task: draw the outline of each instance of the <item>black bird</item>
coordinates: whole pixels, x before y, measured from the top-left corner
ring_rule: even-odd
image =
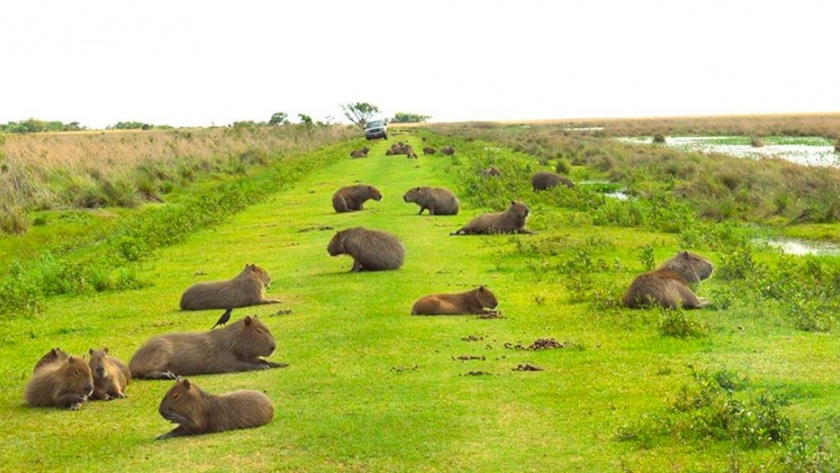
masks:
[[[232,308],[228,308],[220,317],[216,323],[211,329],[211,330],[217,327],[218,326],[226,324],[230,319]]]

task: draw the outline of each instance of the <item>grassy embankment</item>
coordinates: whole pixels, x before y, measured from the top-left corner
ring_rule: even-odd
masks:
[[[837,449],[835,404],[840,396],[832,375],[839,346],[828,321],[802,330],[779,298],[746,291],[761,283],[802,297],[805,275],[830,279],[838,272],[833,258],[811,258],[804,263],[745,243],[743,228],[695,221],[699,228],[685,232],[668,225],[686,209],[638,203],[615,203],[587,189],[531,194],[526,177],[539,166],[534,160],[488,143],[450,139],[460,151],[455,159],[384,157],[384,143],[375,147],[367,160],[342,160],[309,174],[211,230],[201,230],[138,265],[138,278],[155,283],[132,291],[98,293],[52,299],[42,312],[2,323],[3,399],[6,439],[0,452],[0,463],[10,468],[149,471],[172,468],[313,471],[447,470],[489,471],[562,469],[568,471],[714,471],[816,465]],[[155,410],[169,383],[136,381],[128,387],[129,399],[87,404],[78,412],[28,409],[20,401],[33,362],[54,345],[76,354],[104,344],[125,361],[150,336],[167,331],[208,329],[219,312],[177,312],[179,292],[196,281],[229,278],[250,262],[261,264],[273,274],[270,294],[284,299],[284,305],[237,310],[233,315],[259,314],[273,331],[280,347],[272,359],[290,363],[288,368],[264,372],[195,377],[191,379],[212,393],[244,388],[264,389],[278,406],[274,423],[256,430],[158,442],[152,438],[170,428]],[[699,313],[624,310],[614,304],[632,276],[684,247],[690,247],[717,262],[719,272],[698,290],[717,305]],[[388,230],[403,239],[408,251],[405,267],[393,273],[349,274],[349,257],[329,258],[325,249],[333,230],[358,225]],[[505,319],[481,320],[471,317],[408,317],[411,302],[425,293],[463,290],[485,282],[499,298]],[[540,234],[527,236],[451,237],[447,234],[477,214],[501,206],[513,197],[527,201],[533,212],[529,226]],[[462,195],[462,214],[456,217],[417,217],[415,206],[401,202],[402,192],[417,184],[446,185]],[[385,197],[359,213],[337,215],[328,201],[335,188],[358,180],[379,186]],[[504,168],[503,180],[481,181],[471,176],[490,162]],[[605,177],[600,171],[570,166],[572,179]],[[527,350],[533,341],[552,338],[566,348]],[[347,146],[325,151],[327,163],[346,155]],[[513,371],[525,363],[544,369],[538,372]],[[784,270],[788,285],[777,286]],[[753,268],[757,277],[741,274]]]

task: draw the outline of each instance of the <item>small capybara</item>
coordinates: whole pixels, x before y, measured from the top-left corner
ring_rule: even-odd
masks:
[[[158,440],[172,437],[198,435],[215,432],[259,427],[268,423],[274,418],[274,408],[272,402],[265,394],[254,390],[241,390],[221,395],[216,395],[206,392],[187,379],[180,379],[166,393],[159,407],[159,413],[165,419],[179,425],[174,429],[157,437]]]
[[[450,156],[455,154],[455,149],[451,146],[446,146],[442,148],[441,147],[440,152],[445,155]]]
[[[436,154],[436,149],[432,147],[428,147],[424,147],[423,150],[422,149],[424,155],[432,155]]]
[[[244,270],[231,280],[223,281],[198,283],[188,288],[182,295],[180,302],[180,309],[187,310],[225,309],[256,305],[281,303],[280,299],[267,299],[263,291],[270,285],[271,278],[266,270],[254,264],[246,264]]]
[[[337,213],[342,213],[346,212],[363,210],[363,204],[368,200],[372,199],[376,201],[381,201],[382,195],[380,191],[375,187],[368,185],[360,185],[344,186],[333,194],[332,201],[333,207]]]
[[[409,148],[406,153],[407,159],[418,159],[418,155],[416,153],[413,149]]]
[[[66,360],[70,356],[60,348],[57,347],[52,349],[43,356],[36,364],[33,370],[36,371],[43,366],[54,362]]]
[[[411,151],[413,152],[412,147],[409,145],[401,141],[393,144],[386,152],[387,156],[407,154]]]
[[[531,182],[534,191],[538,191],[545,190],[556,187],[560,184],[564,185],[569,188],[574,188],[574,183],[566,177],[553,172],[541,171],[533,175]]]
[[[484,308],[493,309],[498,306],[498,301],[489,289],[482,285],[472,290],[460,293],[444,294],[435,294],[423,296],[414,303],[411,312],[412,315],[454,315],[483,314],[489,312]]]
[[[367,157],[369,150],[366,146],[361,148],[351,151],[350,156],[352,158],[362,158]]]
[[[390,270],[398,269],[403,263],[405,250],[399,239],[393,235],[382,231],[372,230],[361,227],[354,227],[336,233],[330,242],[327,249],[329,254],[333,256],[348,254],[353,257],[354,261],[351,272]]]
[[[285,364],[272,362],[261,358],[274,352],[276,346],[274,338],[266,326],[255,317],[247,316],[245,318],[222,328],[206,332],[187,332],[164,334],[151,339],[135,353],[129,364],[131,374],[134,378],[147,379],[174,379],[178,376],[260,370],[286,366]]]
[[[714,268],[711,262],[696,254],[686,251],[681,251],[674,257],[666,261],[657,269],[637,276],[632,282],[624,296],[623,302],[626,307],[632,308],[649,307],[657,305],[671,309],[675,309],[681,307],[687,309],[697,309],[708,305],[708,301],[698,297],[688,285],[709,278]]]
[[[501,172],[497,167],[493,166],[490,166],[486,168],[481,172],[481,176],[484,178],[496,176],[500,176]]]
[[[450,235],[467,235],[484,234],[507,233],[532,234],[532,231],[524,228],[526,220],[530,213],[529,209],[524,203],[517,201],[512,201],[510,207],[503,212],[499,212],[481,215],[468,222],[465,226]]]
[[[90,356],[89,365],[93,377],[94,385],[94,389],[90,399],[93,400],[109,400],[126,397],[125,390],[131,379],[131,374],[129,368],[120,360],[111,356],[107,347],[100,350],[89,349]]]
[[[62,407],[77,411],[93,392],[93,381],[90,369],[87,362],[78,356],[70,356],[65,359],[44,364],[34,371],[25,388],[25,400],[28,405],[35,407]]]
[[[459,210],[459,201],[455,195],[447,189],[435,187],[424,186],[422,187],[416,187],[406,192],[403,197],[404,201],[408,203],[415,203],[420,206],[419,216],[425,210],[429,210],[429,215],[457,215]]]

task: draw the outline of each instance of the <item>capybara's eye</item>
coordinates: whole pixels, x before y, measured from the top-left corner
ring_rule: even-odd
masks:
[[[180,395],[179,393],[175,393],[174,395],[173,393],[173,400],[177,399],[181,396]]]

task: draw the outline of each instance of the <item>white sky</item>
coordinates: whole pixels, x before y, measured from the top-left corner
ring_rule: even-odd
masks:
[[[238,120],[268,121],[274,112],[284,111],[296,122],[297,113],[344,122],[340,104],[364,101],[378,106],[386,117],[400,111],[432,116],[432,121],[708,115],[770,113],[840,112],[840,0],[763,1],[715,0],[442,1],[212,0],[9,0],[0,9],[0,124],[30,118],[80,123],[94,129],[124,121],[187,126],[227,125]]]

